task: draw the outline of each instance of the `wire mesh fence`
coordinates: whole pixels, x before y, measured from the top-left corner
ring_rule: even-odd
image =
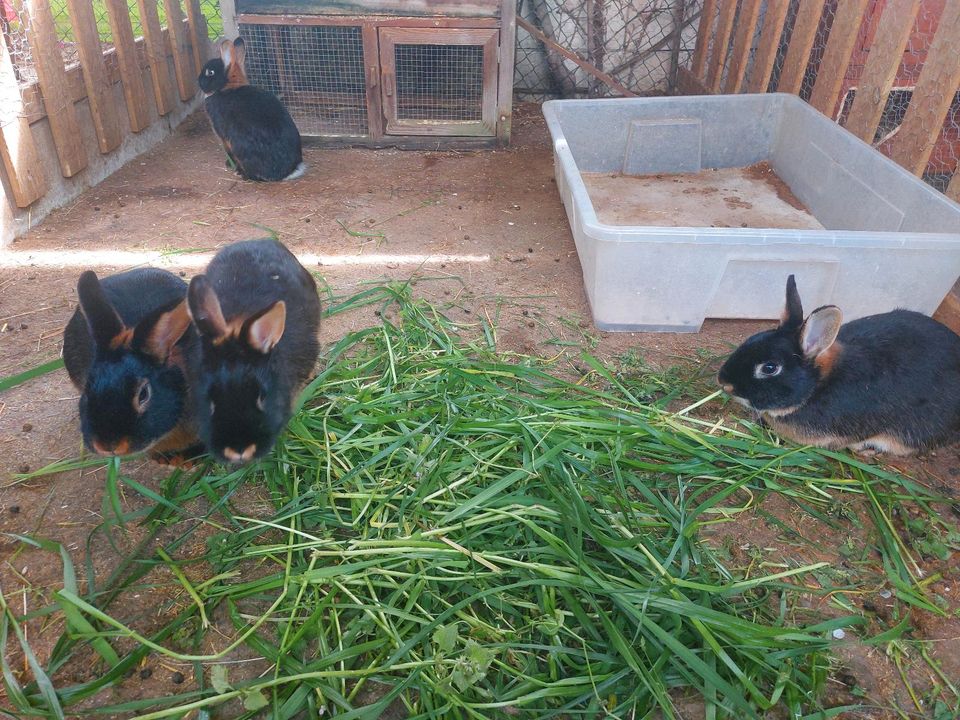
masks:
[[[661,94],[673,89],[677,65],[687,63],[696,41],[696,32],[700,9],[694,0],[519,0],[518,9],[519,25],[515,73],[515,96],[519,99],[543,99],[553,97],[599,97],[622,94],[619,85],[637,94]],[[614,83],[606,82],[589,70],[588,66],[611,79]]]
[[[25,83],[37,80],[29,38],[30,22],[29,8],[23,0],[0,0],[0,32],[10,54],[18,81]],[[68,66],[79,61],[79,56],[67,0],[49,0],[49,7],[64,64]],[[155,7],[162,27],[167,26],[165,2],[181,2],[181,12],[184,17],[186,12],[181,0],[126,0],[131,25],[135,38],[142,35],[142,3],[150,3]],[[114,46],[106,0],[92,0],[93,13],[97,31],[103,52]],[[208,34],[211,39],[218,37],[224,32],[218,0],[200,0],[200,9],[206,20]]]
[[[916,146],[919,166],[910,167],[938,190],[946,190],[960,163],[960,96],[955,69],[960,51],[960,32],[956,32],[958,12],[950,0],[920,0],[916,3],[875,0],[827,0],[820,2],[788,0],[767,91],[796,91],[803,100],[816,102],[822,111],[846,127],[873,53],[894,58],[899,46],[891,40],[901,28],[906,41],[901,57],[886,77],[890,87],[872,137],[865,137],[881,152],[901,162],[913,163],[906,149]],[[727,34],[722,33],[725,1],[715,2],[706,56],[714,59],[718,47],[724,48],[723,73],[729,72],[733,44],[728,38],[735,36],[746,6],[756,0],[741,0],[734,16],[733,29]],[[757,27],[749,50],[744,87],[748,87],[761,41],[759,35],[765,19],[780,3],[769,0],[760,3]],[[920,81],[943,20],[944,24],[936,59],[939,84]],[[813,95],[821,77],[828,79],[828,88],[837,91],[816,99]],[[790,56],[793,42],[810,44]],[[871,84],[868,91],[879,103],[880,91]],[[928,150],[930,155],[925,165],[922,156]],[[904,124],[911,113],[915,122]],[[794,77],[800,82],[792,88]],[[926,143],[917,138],[930,138]]]

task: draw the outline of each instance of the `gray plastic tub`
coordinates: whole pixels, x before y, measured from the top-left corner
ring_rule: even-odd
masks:
[[[542,107],[553,141],[557,184],[575,240],[595,324],[603,330],[696,332],[706,317],[772,319],[781,315],[786,275],[795,273],[806,311],[828,303],[839,304],[847,320],[904,306],[931,315],[960,275],[960,207],[795,97],[787,94],[548,101]],[[707,168],[745,168],[765,160],[816,220],[814,228],[788,229],[745,227],[676,227],[641,224],[605,224],[599,221],[582,173],[641,175],[661,173],[696,173]]]

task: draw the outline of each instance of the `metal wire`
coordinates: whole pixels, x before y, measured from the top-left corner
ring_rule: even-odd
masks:
[[[434,120],[477,121],[481,120],[483,81],[483,47],[475,45],[398,44],[395,47],[397,114],[399,120]]]
[[[294,119],[301,133],[307,135],[362,136],[368,133],[362,35],[358,26],[291,26],[256,24],[240,24],[240,33],[247,46],[247,73],[251,83],[275,93],[284,103]]]

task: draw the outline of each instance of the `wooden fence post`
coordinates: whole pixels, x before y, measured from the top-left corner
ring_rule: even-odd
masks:
[[[140,15],[145,47],[152,78],[154,94],[159,116],[167,115],[174,107],[173,90],[168,67],[166,48],[157,10],[157,0],[137,0]]]
[[[82,68],[88,103],[101,153],[107,154],[119,146],[123,138],[111,83],[107,79],[102,50],[92,5],[89,0],[67,0],[68,9]]]
[[[810,101],[811,105],[825,115],[832,118],[834,113],[834,109],[839,99],[839,94],[864,15],[869,0],[845,0],[837,5],[837,10],[814,86]]]
[[[697,33],[697,40],[690,71],[696,78],[702,80],[705,72],[708,51],[716,10],[716,0],[704,0],[703,6]]]
[[[736,0],[725,0],[722,4],[715,35],[713,51],[705,84],[712,93],[716,93],[719,89],[731,37],[737,5]]]
[[[723,93],[739,93],[746,70],[753,38],[755,33],[761,5],[761,0],[742,0],[730,64],[723,87]]]
[[[800,92],[816,34],[817,28],[824,8],[825,0],[800,0],[796,18],[780,76],[777,91],[795,94]]]
[[[71,177],[87,166],[87,154],[83,144],[70,87],[67,78],[51,11],[47,0],[25,0],[25,5],[29,14],[30,30],[27,34],[32,53],[46,112],[56,147],[62,173],[66,177]]]
[[[173,53],[174,67],[179,91],[180,99],[185,102],[192,98],[197,93],[196,77],[199,73],[199,68],[194,72],[191,61],[190,54],[187,49],[187,41],[183,21],[183,14],[179,0],[164,0],[169,38]]]
[[[131,131],[139,132],[149,125],[150,117],[148,110],[146,92],[140,66],[128,8],[125,0],[105,0],[126,102],[127,112]]]
[[[767,7],[759,39],[759,45],[750,74],[747,92],[756,93],[765,93],[769,83],[784,27],[790,0],[768,0]]]
[[[6,44],[0,40],[0,152],[17,206],[23,208],[27,207],[44,194],[47,185],[37,149],[26,118],[15,72]]]
[[[910,103],[902,123],[890,146],[891,158],[918,176],[923,174],[943,126],[944,120],[960,84],[960,0],[947,0]]]
[[[891,0],[883,11],[875,38],[870,47],[868,56],[845,127],[849,131],[867,143],[872,143],[897,72],[902,60],[902,55],[914,26],[916,16],[921,0]]]

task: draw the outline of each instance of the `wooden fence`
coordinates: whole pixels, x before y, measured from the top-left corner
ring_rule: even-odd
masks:
[[[85,147],[75,103],[87,98],[98,151],[105,155],[117,151],[128,133],[139,133],[151,124],[149,96],[155,105],[157,119],[166,116],[180,104],[190,102],[197,94],[196,78],[208,52],[207,28],[197,0],[185,0],[186,19],[178,0],[162,0],[168,27],[160,27],[157,0],[137,0],[143,37],[135,37],[126,0],[105,0],[114,48],[102,51],[91,0],[68,0],[69,17],[80,63],[65,66],[49,0],[24,0],[22,9],[37,81],[26,84],[19,83],[7,45],[0,38],[0,152],[16,205],[25,209],[50,191],[53,179],[45,176],[39,150],[31,125],[47,117],[62,175],[69,179],[86,168],[91,148]],[[121,82],[126,113],[114,102],[114,85]],[[172,79],[167,58],[172,58],[174,71]]]
[[[960,202],[960,172],[956,166],[960,149],[956,94],[960,83],[960,0],[798,0],[766,0],[761,20],[761,0],[704,0],[695,51],[689,68],[678,70],[678,87],[686,94],[780,91],[798,94],[806,82],[803,94],[812,105],[825,114],[842,120],[846,128],[917,175],[924,175],[935,147],[943,151],[946,174],[953,172],[945,193]],[[897,80],[914,66],[918,75],[909,79],[909,103],[901,120],[891,132],[877,132],[891,92]],[[915,40],[923,35],[923,48]],[[815,52],[814,42],[824,43]]]

